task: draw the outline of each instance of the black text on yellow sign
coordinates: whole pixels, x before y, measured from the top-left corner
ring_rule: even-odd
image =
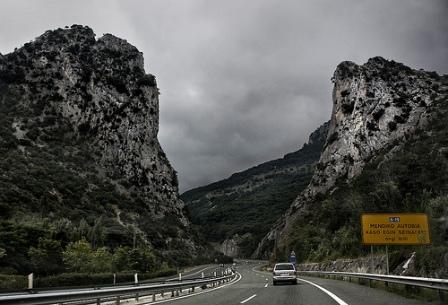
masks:
[[[362,230],[362,238],[364,244],[377,245],[423,245],[430,243],[430,233],[427,215],[422,213],[400,213],[396,214],[383,213],[379,214],[364,214],[361,216]]]

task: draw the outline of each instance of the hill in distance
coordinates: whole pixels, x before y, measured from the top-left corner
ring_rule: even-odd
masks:
[[[268,231],[271,226],[286,210],[297,196],[309,183],[313,173],[315,165],[319,159],[328,131],[329,121],[321,126],[309,136],[309,140],[300,150],[286,155],[282,158],[264,163],[244,171],[237,173],[226,179],[209,185],[193,189],[182,194],[181,198],[186,204],[193,224],[197,226],[207,240],[215,245],[217,249],[232,257],[249,257],[256,248],[259,241]]]

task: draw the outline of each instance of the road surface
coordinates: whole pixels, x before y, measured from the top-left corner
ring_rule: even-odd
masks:
[[[380,289],[371,288],[353,283],[309,277],[300,277],[299,285],[284,285],[272,286],[272,278],[270,273],[258,271],[257,269],[260,265],[253,263],[243,263],[238,265],[238,271],[241,276],[239,280],[230,284],[208,292],[204,292],[197,295],[187,296],[181,299],[173,299],[150,304],[197,305],[235,305],[239,304],[254,305],[435,305],[435,303],[406,298]]]

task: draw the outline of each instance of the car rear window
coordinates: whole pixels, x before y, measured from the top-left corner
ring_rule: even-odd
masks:
[[[295,270],[294,266],[291,264],[280,264],[275,266],[275,270]]]

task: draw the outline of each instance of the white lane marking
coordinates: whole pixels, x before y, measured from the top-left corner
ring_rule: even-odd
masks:
[[[328,295],[332,298],[340,305],[348,305],[348,304],[333,293],[326,289],[312,282],[299,278],[296,279],[299,280],[314,286],[319,289],[326,293]]]
[[[240,302],[242,304],[243,304],[256,297],[256,294],[255,294],[250,297]]]
[[[268,287],[268,283],[266,283],[264,287],[266,287],[264,288]]]
[[[183,296],[177,297],[171,299],[156,301],[157,302],[152,302],[138,303],[138,305],[153,304],[157,304],[164,303],[190,297],[213,291],[219,289],[230,286],[238,282],[242,279],[242,277],[240,273],[236,273],[239,277],[237,280],[233,281],[228,284],[217,287],[212,289],[208,289],[204,291],[199,292]]]

